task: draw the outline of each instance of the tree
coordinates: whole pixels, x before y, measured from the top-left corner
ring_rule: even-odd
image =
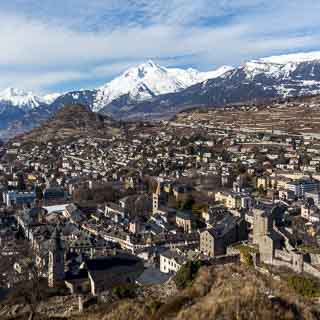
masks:
[[[182,266],[179,270],[174,278],[174,280],[176,284],[179,289],[183,289],[192,284],[193,280],[195,279],[197,274],[199,270],[204,264],[203,262],[199,260],[200,261],[189,261]]]
[[[182,209],[180,210],[191,210],[193,206],[195,203],[195,202],[194,198],[190,196],[191,197],[189,197],[182,203],[180,208]]]

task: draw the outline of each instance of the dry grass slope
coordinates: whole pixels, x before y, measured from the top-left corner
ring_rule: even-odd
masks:
[[[229,266],[222,268],[203,267],[193,285],[176,295],[171,297],[156,310],[150,308],[152,301],[139,302],[135,300],[127,300],[119,302],[95,313],[89,313],[73,320],[125,320],[129,319],[146,320],[174,319],[179,320],[205,320],[212,319],[227,320],[231,319],[240,320],[261,319],[265,320],[282,319],[290,320],[299,319],[311,320],[320,318],[316,311],[316,306],[313,302],[298,295],[281,280],[275,280],[268,276],[262,275],[252,268],[241,266]]]

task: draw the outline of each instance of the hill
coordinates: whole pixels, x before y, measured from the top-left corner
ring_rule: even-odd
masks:
[[[249,101],[259,102],[271,99],[314,95],[320,93],[320,52],[315,52],[277,56],[248,61],[236,68],[224,66],[210,72],[202,72],[192,69],[167,68],[150,61],[129,69],[111,81],[98,88],[89,90],[78,90],[61,94],[53,94],[41,97],[28,92],[10,88],[0,94],[0,137],[7,138],[27,131],[37,126],[65,105],[80,104],[89,106],[91,110],[120,119],[142,119],[147,118],[156,119],[167,118],[182,110],[198,106],[215,108],[235,103],[245,103]]]
[[[216,127],[217,129],[250,132],[272,133],[273,132],[278,134],[285,133],[316,136],[320,136],[320,95],[292,98],[277,100],[273,100],[269,102],[235,104],[224,107],[214,109],[208,108],[195,108],[179,112],[172,120],[182,126],[186,125],[201,126],[207,125]]]
[[[127,319],[146,320],[174,319],[179,320],[196,320],[219,319],[223,320],[236,319],[240,320],[261,319],[265,320],[282,319],[319,319],[316,304],[310,299],[296,292],[290,285],[288,281],[279,277],[261,274],[250,267],[232,265],[225,267],[203,267],[193,285],[168,298],[163,302],[153,300],[139,301],[139,299],[122,301],[108,307],[103,311],[93,313],[88,313],[83,317],[72,318],[75,320],[123,320]]]
[[[69,139],[71,140],[78,139],[82,137],[101,137],[106,138],[112,134],[112,130],[116,129],[117,124],[109,117],[94,113],[89,108],[82,105],[77,104],[75,105],[68,105],[59,110],[54,116],[45,122],[39,127],[34,129],[28,133],[19,136],[13,139],[22,142],[28,142],[45,143],[51,141],[61,141]]]
[[[312,320],[320,319],[320,315],[318,306],[319,284],[303,275],[298,275],[285,270],[279,270],[275,273],[262,273],[252,267],[243,265],[230,265],[226,266],[215,266],[202,267],[194,281],[184,289],[172,293],[165,297],[156,294],[161,288],[150,287],[140,288],[135,297],[115,299],[89,307],[83,314],[72,312],[60,312],[68,307],[61,305],[61,300],[53,299],[42,304],[41,312],[32,318],[35,320],[62,319],[67,320],[125,320],[129,319],[140,320],[204,320],[211,319],[228,320],[232,319],[243,320],[297,320],[301,319]],[[22,312],[15,318],[12,314],[9,318],[4,316],[11,310],[6,303],[0,307],[0,314],[3,318],[12,320],[25,319]],[[23,310],[22,306],[14,308],[18,310]],[[28,315],[29,311],[23,314]]]

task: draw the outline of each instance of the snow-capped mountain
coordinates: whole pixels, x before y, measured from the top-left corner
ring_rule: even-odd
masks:
[[[244,64],[244,69],[247,75],[247,77],[252,79],[260,74],[265,74],[265,75],[275,79],[281,79],[290,78],[299,67],[305,64],[309,64],[317,65],[320,61],[320,52],[312,52],[314,53],[297,54],[274,56],[250,61]],[[315,74],[312,70],[309,75],[311,77],[315,76]]]
[[[148,62],[129,69],[120,76],[103,86],[97,89],[97,94],[93,106],[93,111],[100,111],[114,101],[122,96],[127,95],[130,102],[138,102],[150,99],[154,97],[162,94],[178,92],[192,85],[206,80],[210,78],[214,78],[220,76],[228,71],[232,69],[232,67],[224,66],[212,72],[200,72],[194,69],[189,69],[185,70],[176,68],[168,68],[160,66],[152,61],[148,61]]]
[[[47,119],[51,113],[49,109],[52,99],[35,95],[31,92],[27,92],[16,88],[8,88],[0,92],[0,137],[9,137],[15,133],[19,133],[32,128],[43,120]]]
[[[43,102],[44,102],[49,105],[49,104],[53,103],[56,99],[62,95],[61,93],[50,93],[52,94],[47,94],[41,97]]]
[[[272,98],[320,94],[320,52],[313,52],[311,53],[306,53],[286,55],[263,58],[246,62],[240,67],[227,71],[223,76],[207,80],[202,83],[196,84],[180,92],[158,96],[150,100],[126,107],[129,112],[127,116],[133,117],[137,115],[141,116],[160,115],[167,113],[173,113],[186,108],[199,105],[213,107],[233,103],[243,102],[251,100],[260,100]]]
[[[38,124],[40,120],[47,118],[66,104],[83,104],[97,112],[109,114],[116,118],[155,117],[166,115],[171,115],[186,108],[197,106],[215,107],[233,103],[284,97],[320,94],[320,52],[312,52],[268,57],[249,61],[236,68],[225,66],[210,72],[200,72],[194,69],[183,69],[163,67],[151,61],[131,68],[110,82],[96,89],[75,91],[62,94],[53,94],[42,96],[16,89],[10,88],[0,92],[0,135],[2,130],[6,130],[14,122],[20,122],[22,127],[29,128]]]
[[[31,92],[27,92],[19,89],[13,88],[8,88],[0,92],[0,105],[4,105],[2,104],[8,105],[19,108],[20,109],[27,110],[31,110],[37,108],[43,104],[44,100],[40,97],[35,95]]]

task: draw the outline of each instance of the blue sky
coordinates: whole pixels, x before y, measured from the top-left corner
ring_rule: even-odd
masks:
[[[0,89],[11,86],[42,93],[94,87],[100,86],[129,67],[151,59],[165,66],[192,67],[202,70],[211,70],[223,64],[238,65],[249,59],[278,54],[305,51],[320,50],[320,1],[302,0],[99,0],[0,0]]]

